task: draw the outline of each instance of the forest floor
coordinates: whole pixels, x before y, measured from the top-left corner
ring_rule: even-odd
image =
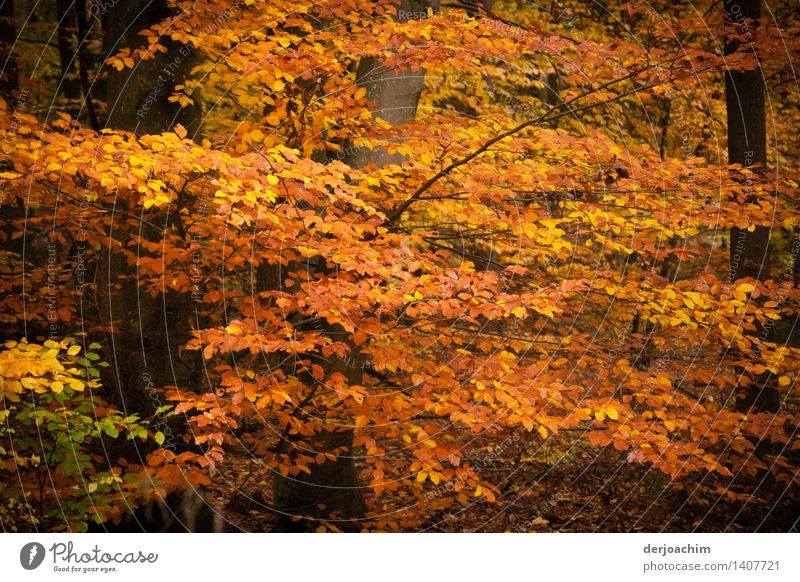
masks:
[[[433,512],[427,511],[425,519],[414,526],[400,524],[401,531],[446,532],[777,532],[797,531],[800,514],[800,499],[790,496],[781,484],[741,477],[733,484],[712,483],[703,478],[674,481],[668,476],[647,466],[628,462],[625,454],[615,450],[589,447],[576,438],[557,437],[531,451],[521,439],[502,449],[501,455],[491,455],[492,446],[489,442],[472,453],[490,455],[492,462],[479,463],[481,476],[497,486],[500,493],[495,503],[475,502],[465,505],[456,502],[448,508]],[[221,509],[228,528],[233,531],[264,532],[274,531],[277,520],[271,508],[271,472],[241,451],[229,454],[209,492],[214,505]],[[758,497],[724,493],[736,490],[753,491]]]

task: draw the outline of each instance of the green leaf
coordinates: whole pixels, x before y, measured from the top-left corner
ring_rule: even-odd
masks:
[[[156,432],[154,438],[157,443],[159,446],[163,445],[163,444],[165,440],[165,436],[161,431],[157,431],[159,432]]]

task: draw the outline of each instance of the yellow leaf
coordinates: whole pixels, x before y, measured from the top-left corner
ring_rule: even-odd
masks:
[[[791,384],[791,380],[789,377],[785,376],[781,376],[778,380],[779,385],[782,386],[787,386]]]
[[[76,355],[80,352],[80,348],[81,349],[79,345],[72,345],[67,351],[67,355],[72,356]]]
[[[416,291],[412,294],[407,294],[403,295],[403,299],[410,302],[413,301],[418,301],[424,298],[424,296],[418,291]]]
[[[233,324],[229,324],[225,329],[226,332],[231,335],[242,335],[243,331],[241,327],[237,325]]]
[[[613,420],[617,420],[619,418],[619,414],[617,410],[612,406],[610,406],[606,408],[606,412],[607,416]]]
[[[748,283],[743,283],[741,284],[736,286],[735,291],[743,294],[746,293],[752,292],[755,288],[754,284]]]
[[[20,383],[24,388],[33,389],[37,388],[39,385],[37,380],[33,378],[29,377],[25,377],[20,379]]]
[[[544,426],[540,425],[537,430],[540,435],[543,439],[548,437],[548,433],[547,429]]]

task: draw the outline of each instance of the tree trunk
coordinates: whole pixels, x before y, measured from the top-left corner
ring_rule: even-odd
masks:
[[[15,102],[19,88],[17,57],[13,50],[16,40],[16,29],[14,19],[14,5],[13,0],[0,0],[0,97],[6,100],[10,108],[14,109]]]
[[[81,95],[80,82],[75,72],[75,67],[77,43],[74,43],[74,33],[76,29],[76,20],[72,0],[57,0],[56,6],[57,10],[57,38],[61,71],[60,88],[64,96],[68,101],[67,111],[74,117],[80,106],[79,102]]]
[[[6,103],[11,113],[24,111],[27,107],[27,93],[21,93],[19,89],[19,74],[17,56],[14,51],[17,34],[14,18],[15,13],[13,0],[0,0],[0,96]],[[1,225],[4,233],[0,236],[0,250],[12,252],[22,258],[26,237],[11,239],[12,226],[24,221],[28,211],[24,200],[16,198],[4,202]],[[0,171],[7,171],[13,169],[13,163],[3,160],[0,164]],[[5,198],[2,185],[0,185],[0,201]],[[20,272],[13,275],[18,282],[22,276]]]
[[[188,365],[178,356],[178,348],[189,339],[193,310],[190,296],[169,291],[154,298],[139,286],[135,278],[120,279],[137,271],[119,251],[108,247],[101,256],[98,272],[98,301],[101,321],[112,326],[107,349],[112,365],[104,369],[103,383],[113,394],[113,400],[136,412],[152,414],[154,403],[149,394],[150,388],[171,385],[196,390],[201,367]],[[172,89],[188,75],[196,59],[192,47],[166,41],[167,53],[158,53],[154,59],[138,62],[134,68],[121,71],[108,70],[106,127],[142,134],[169,131],[179,122],[186,127],[190,136],[198,132],[201,120],[198,107],[183,108],[167,101]],[[133,49],[141,45],[144,39],[138,32],[161,21],[170,15],[166,0],[130,0],[112,4],[103,16],[105,53],[109,57],[123,48]],[[110,226],[109,239],[125,242],[142,238],[157,242],[163,234],[144,226],[135,232],[126,233],[127,222],[116,222]],[[120,205],[125,209],[125,200],[119,200]]]
[[[154,59],[138,61],[133,69],[116,70],[108,67],[106,127],[131,131],[141,135],[168,131],[179,123],[186,128],[191,138],[199,131],[201,120],[198,107],[183,108],[178,103],[167,101],[173,87],[186,79],[197,60],[194,48],[190,45],[179,44],[167,39],[160,40],[168,49],[166,53],[159,52]],[[170,16],[170,8],[165,0],[128,0],[113,3],[103,16],[104,38],[104,52],[108,58],[123,48],[136,48],[144,44],[145,39],[138,33]]]
[[[727,70],[725,76],[728,149],[728,162],[752,169],[759,175],[764,175],[766,168],[766,135],[765,90],[762,71],[760,65],[751,70]],[[753,232],[739,228],[732,228],[730,234],[730,283],[746,277],[762,280],[768,279],[770,275],[770,259],[769,250],[770,228],[758,225]],[[777,411],[779,406],[779,395],[777,389],[766,385],[768,378],[758,378],[755,383],[736,403],[737,410],[745,412],[751,409]],[[751,25],[744,19],[759,19],[761,15],[760,0],[724,0],[726,19],[740,27],[741,31],[752,34]],[[726,54],[731,54],[741,49],[738,42],[727,42],[725,49]],[[755,204],[759,201],[751,197],[750,202]]]
[[[162,402],[153,396],[152,389],[168,385],[199,390],[201,370],[199,353],[191,352],[195,365],[188,365],[179,354],[179,347],[189,339],[194,311],[191,296],[168,290],[154,298],[140,287],[135,277],[120,279],[135,274],[136,270],[117,250],[109,248],[102,254],[98,270],[98,299],[101,321],[112,326],[107,352],[112,365],[103,369],[103,385],[128,413],[136,412],[145,417],[150,416]],[[106,127],[140,134],[159,133],[171,130],[178,122],[188,129],[189,136],[195,137],[200,130],[201,119],[199,107],[183,108],[167,100],[175,84],[183,82],[196,62],[192,47],[165,41],[168,53],[158,53],[155,59],[138,62],[134,69],[108,70]],[[136,512],[131,523],[120,526],[103,526],[114,531],[145,531],[200,532],[223,531],[224,525],[220,513],[208,502],[203,488],[189,488],[151,502]],[[125,48],[134,48],[143,43],[139,31],[160,22],[170,15],[166,0],[127,0],[111,4],[104,16],[104,48],[108,57]],[[124,242],[143,239],[158,241],[163,234],[143,225],[130,233],[127,222],[111,224],[109,238]],[[125,210],[127,202],[119,199],[120,206]]]
[[[329,520],[332,515],[339,518],[332,522],[341,530],[359,530],[359,518],[365,517],[366,509],[362,487],[358,484],[357,469],[352,455],[353,431],[342,431],[322,434],[317,442],[318,449],[336,454],[336,460],[311,467],[311,474],[302,473],[295,478],[276,474],[273,483],[273,501],[279,516],[277,531],[310,531],[321,521]],[[367,88],[367,98],[373,105],[373,114],[395,126],[414,121],[424,82],[423,71],[406,71],[396,72],[385,67],[375,58],[363,58],[359,64],[356,83]],[[350,147],[344,161],[353,167],[359,168],[372,164],[378,167],[391,163],[402,163],[402,156],[390,154],[383,148]],[[328,361],[329,371],[342,373],[351,385],[363,384],[363,359],[352,344],[349,358]],[[425,19],[429,7],[438,11],[439,1],[402,0],[398,7],[397,20]],[[325,331],[330,335],[344,335],[344,331],[335,326]],[[291,517],[303,515],[312,519],[293,520]]]

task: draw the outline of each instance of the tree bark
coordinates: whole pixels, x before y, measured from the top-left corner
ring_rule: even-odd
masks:
[[[108,349],[111,366],[105,368],[102,380],[109,390],[114,389],[114,401],[139,412],[152,413],[153,404],[148,389],[169,385],[196,390],[201,367],[186,364],[179,356],[179,347],[189,339],[193,310],[191,297],[170,291],[153,298],[130,276],[136,272],[135,265],[130,265],[120,251],[108,245],[101,256],[98,271],[98,301],[101,321],[111,327]],[[199,107],[184,108],[167,100],[173,87],[188,75],[195,61],[192,47],[167,42],[168,52],[158,54],[154,59],[138,62],[134,69],[108,70],[106,127],[142,134],[169,131],[178,123],[185,125],[191,137],[200,129]],[[143,38],[138,32],[161,21],[170,15],[166,0],[129,0],[112,4],[103,16],[105,50],[108,57],[125,48],[134,49],[142,44]],[[157,242],[162,235],[146,226],[129,233],[127,218],[116,220],[109,229],[109,242],[136,240],[140,237]]]
[[[765,89],[762,69],[760,65],[751,70],[730,70],[725,72],[725,86],[727,118],[728,162],[752,169],[758,176],[765,173],[767,159],[766,136]],[[766,281],[770,275],[770,255],[769,250],[770,228],[758,225],[753,232],[735,227],[730,231],[730,283],[748,277]],[[743,412],[751,410],[777,411],[780,403],[778,390],[768,385],[770,378],[757,378],[751,388],[736,400],[736,409]],[[724,0],[725,20],[735,24],[752,37],[752,21],[761,18],[761,0]],[[731,54],[741,49],[737,41],[726,43],[725,52]],[[752,197],[748,201],[754,204],[759,201]]]
[[[14,18],[15,14],[13,0],[0,0],[0,98],[4,99],[10,113],[23,111],[27,106],[27,93],[21,93],[19,89],[19,74],[17,56],[14,50],[17,34]],[[12,240],[11,234],[14,224],[19,224],[20,219],[24,221],[28,211],[23,199],[17,198],[4,203],[1,225],[6,235],[0,235],[0,249],[14,253],[21,258],[26,240],[23,236]],[[0,171],[7,171],[13,169],[13,164],[3,160],[0,164]],[[4,199],[3,186],[0,186],[0,199]],[[14,277],[21,277],[21,273],[15,273]]]
[[[357,469],[352,453],[353,443],[353,431],[325,432],[316,442],[318,449],[336,454],[336,460],[311,467],[311,474],[302,473],[295,478],[277,474],[273,480],[273,501],[279,516],[276,531],[310,531],[321,521],[329,520],[333,516],[339,518],[334,523],[340,530],[360,530],[359,521],[367,513],[362,489],[358,482]],[[424,85],[424,72],[407,70],[398,72],[386,68],[376,58],[364,58],[359,63],[356,82],[367,89],[367,99],[371,102],[374,115],[394,125],[402,125],[415,119],[420,96]],[[400,155],[389,155],[385,148],[350,147],[344,161],[353,167],[360,168],[371,164],[377,167],[403,161]],[[344,375],[352,386],[363,384],[363,358],[352,344],[349,358],[329,361],[329,373],[338,372]],[[427,17],[429,7],[438,11],[439,1],[403,0],[398,5],[397,20],[421,19]],[[347,336],[339,326],[330,326],[325,332],[341,340]],[[291,519],[303,515],[312,519]]]
[[[73,116],[80,107],[79,102],[81,95],[80,81],[75,72],[76,51],[77,45],[74,41],[74,33],[76,29],[76,20],[72,0],[57,0],[56,6],[57,10],[57,38],[61,72],[60,87],[64,96],[68,101],[68,112]]]
[[[178,349],[189,339],[194,315],[193,302],[189,295],[168,290],[154,298],[141,287],[135,278],[136,268],[116,249],[109,247],[102,253],[98,270],[98,299],[101,321],[111,327],[107,352],[112,365],[103,369],[103,384],[128,413],[136,412],[145,417],[150,416],[161,402],[148,393],[154,388],[170,385],[196,390],[200,389],[200,353],[191,352],[194,366],[185,363]],[[108,72],[106,127],[141,134],[169,132],[178,122],[187,128],[190,137],[195,137],[201,128],[200,107],[183,108],[167,100],[175,84],[183,82],[197,61],[192,47],[166,41],[168,51],[151,60],[138,62],[134,68]],[[115,531],[146,531],[199,532],[223,531],[224,525],[220,513],[208,502],[203,488],[190,488],[151,502],[136,512],[131,523],[109,527]],[[133,49],[143,43],[139,31],[162,21],[170,15],[166,0],[127,0],[112,4],[103,16],[105,52],[109,57],[123,48]],[[157,242],[163,234],[143,225],[133,230],[127,222],[115,222],[110,225],[109,240],[125,242],[142,238]],[[118,203],[125,209],[126,200]]]
[[[135,68],[118,71],[108,68],[106,127],[131,131],[141,135],[169,131],[178,123],[186,128],[191,138],[199,131],[201,118],[197,106],[184,108],[177,103],[168,101],[172,88],[186,78],[197,61],[194,47],[176,43],[167,39],[160,40],[168,49],[166,53],[158,53],[155,58],[137,62]],[[104,52],[108,58],[124,48],[134,49],[143,45],[145,40],[138,32],[160,22],[170,16],[170,8],[165,0],[128,0],[114,3],[103,16],[104,38]]]
[[[13,0],[0,0],[0,96],[5,100],[13,110],[19,87],[17,57],[13,50],[17,37],[14,17],[15,13]]]
[[[754,166],[755,173],[764,174],[766,165],[766,134],[765,93],[762,70],[760,66],[750,70],[726,71],[725,78],[727,118],[728,158],[730,164],[739,164],[747,168]],[[730,261],[732,281],[747,277],[763,280],[769,279],[769,228],[760,226],[752,232],[738,228],[731,229]],[[745,26],[743,19],[759,19],[761,14],[760,0],[724,0],[726,16],[734,22]],[[726,44],[726,53],[731,54],[740,48],[736,42]]]

